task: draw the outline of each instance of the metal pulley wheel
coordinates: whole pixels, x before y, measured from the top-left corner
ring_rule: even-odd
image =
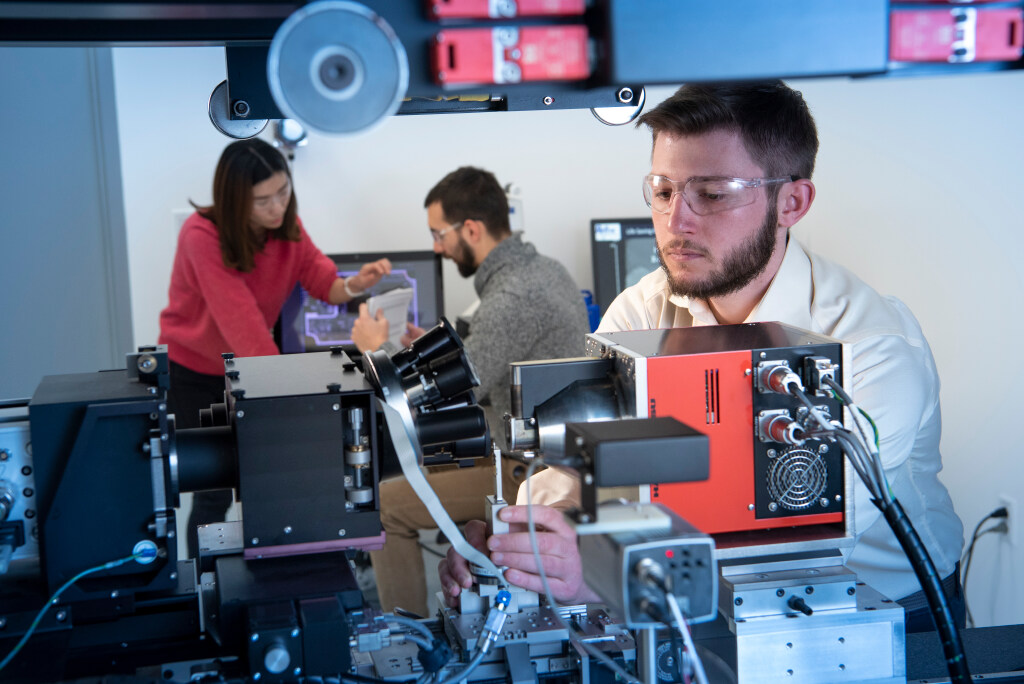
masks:
[[[268,119],[231,119],[231,112],[232,106],[229,100],[228,83],[226,79],[216,86],[210,97],[208,108],[210,120],[216,129],[226,136],[237,139],[247,139],[258,135],[267,125]]]
[[[372,128],[397,111],[408,88],[409,68],[405,50],[392,29],[380,16],[359,3],[337,0],[323,0],[304,6],[295,12],[279,27],[272,41],[267,60],[267,78],[269,87],[276,104],[285,115],[311,130],[327,134],[357,133]]]

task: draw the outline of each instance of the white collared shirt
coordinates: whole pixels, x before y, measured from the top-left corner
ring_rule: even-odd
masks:
[[[929,346],[914,315],[896,298],[882,296],[846,269],[807,251],[791,238],[781,266],[764,297],[744,322],[780,322],[836,338],[851,345],[853,386],[850,392],[856,404],[873,418],[880,432],[880,455],[892,492],[905,509],[942,578],[952,573],[963,548],[963,527],[946,489],[937,476],[942,467],[939,446],[941,427],[938,375]],[[861,481],[857,480],[854,500],[857,541],[847,564],[865,582],[891,598],[900,599],[921,589],[902,549]],[[670,294],[665,272],[659,268],[619,295],[611,304],[596,332],[693,326],[718,324],[705,301]],[[556,504],[579,499],[578,484],[564,474],[550,470],[536,475],[531,487],[534,503]],[[526,487],[519,488],[525,503]]]

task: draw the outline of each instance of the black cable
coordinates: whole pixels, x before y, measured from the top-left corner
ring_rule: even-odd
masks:
[[[838,395],[843,403],[849,405],[854,403],[851,397],[844,389],[834,378],[826,376],[824,379],[825,383]]]
[[[430,547],[426,544],[421,541],[417,543],[421,549],[433,555],[442,559],[446,558],[446,554],[442,553],[439,551]]]
[[[675,657],[676,672],[679,682],[685,682],[683,670],[683,656],[684,650],[680,639],[676,631],[672,626],[671,617],[666,615],[659,605],[653,602],[649,602],[645,610],[646,614],[653,619],[667,627],[670,641]]]
[[[968,603],[966,583],[973,555],[974,543],[983,536],[992,532],[1001,532],[1005,531],[1005,523],[1000,523],[977,534],[970,544],[968,552],[966,556],[966,561],[962,584],[962,590],[964,593],[964,602],[966,617],[966,627],[974,627],[974,620]]]
[[[965,556],[964,571],[962,581],[962,590],[964,594],[964,598],[967,626],[972,627],[974,623],[970,609],[967,594],[967,581],[975,544],[980,537],[988,533],[998,529],[998,525],[988,529],[983,532],[980,531],[983,524],[990,519],[999,518],[1007,519],[1009,513],[1005,507],[1001,507],[994,510],[984,517],[977,525],[973,533]]]
[[[926,596],[931,614],[941,641],[951,683],[969,684],[971,677],[958,627],[954,619],[939,576],[927,550],[899,502],[891,496],[885,481],[884,472],[878,457],[867,453],[868,463],[871,467],[870,478],[858,468],[858,473],[873,495],[872,502],[882,513],[904,551]],[[843,443],[844,449],[853,464],[857,462],[850,450],[859,451],[860,446],[848,431],[837,429],[833,436]],[[825,378],[825,382],[852,409],[853,405],[850,397],[833,378]],[[804,402],[810,410],[809,400]],[[801,392],[798,397],[805,400]]]
[[[972,681],[959,631],[954,619],[939,577],[931,558],[906,514],[897,500],[893,499],[888,505],[876,499],[871,500],[881,511],[908,558],[926,597],[942,646],[951,683],[967,684]]]
[[[396,606],[393,610],[394,614],[416,620],[420,620],[425,618],[425,616],[420,615],[412,611]]]
[[[675,629],[669,628],[668,631],[672,650],[675,657],[674,659],[679,682],[684,682],[686,678],[683,671],[684,663],[684,649],[682,643]]]

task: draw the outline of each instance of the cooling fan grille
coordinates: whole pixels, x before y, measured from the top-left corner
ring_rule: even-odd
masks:
[[[825,494],[828,476],[826,464],[817,453],[803,448],[795,448],[782,453],[772,460],[767,472],[767,486],[770,497],[782,507],[789,510],[803,510],[815,504]]]

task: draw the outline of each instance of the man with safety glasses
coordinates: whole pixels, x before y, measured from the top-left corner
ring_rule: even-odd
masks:
[[[963,545],[963,526],[941,481],[939,381],[931,351],[915,318],[901,301],[880,295],[849,271],[808,251],[789,235],[789,229],[807,214],[816,196],[812,177],[818,145],[815,123],[801,94],[780,82],[738,85],[686,85],[637,121],[653,131],[652,171],[642,179],[643,196],[652,212],[661,267],[622,293],[612,302],[597,332],[778,321],[840,339],[852,345],[853,397],[878,422],[882,463],[893,494],[901,502],[933,560],[959,623],[963,625],[963,600],[956,568]],[[863,485],[858,481],[855,501],[857,541],[847,564],[861,579],[907,608],[907,631],[920,631],[933,628],[926,600],[905,554]],[[551,468],[531,478],[534,502],[555,507],[536,506],[533,517],[544,529],[541,535],[542,558],[557,599],[570,603],[597,599],[583,582],[574,534],[557,510],[579,504],[578,481]],[[533,590],[541,590],[527,533],[492,536],[486,543],[496,564],[509,566],[507,580]],[[440,567],[442,584],[451,599],[467,586],[468,573],[461,558],[450,554]],[[502,512],[507,522],[526,522],[525,506],[515,506]],[[476,527],[466,533],[483,542]]]

